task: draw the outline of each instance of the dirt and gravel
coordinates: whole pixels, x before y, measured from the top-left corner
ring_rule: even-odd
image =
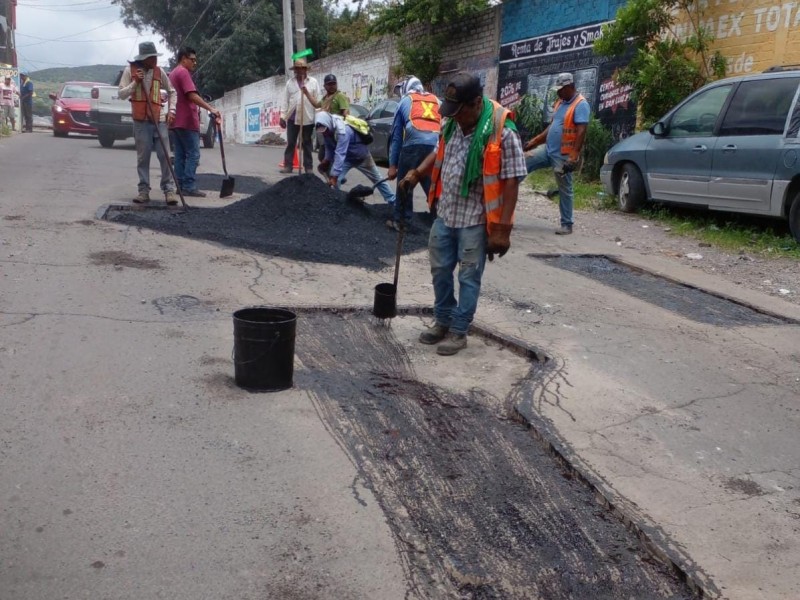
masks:
[[[734,253],[715,248],[694,238],[673,234],[668,227],[641,215],[621,213],[617,211],[575,211],[574,235],[591,235],[613,243],[619,247],[634,250],[644,255],[658,255],[713,275],[727,279],[737,285],[771,295],[796,304],[800,304],[800,266],[797,260],[786,258],[775,258],[747,252]],[[551,221],[554,230],[558,223],[558,205],[544,196],[525,188],[521,192],[517,213]],[[702,258],[690,258],[689,255],[700,255]]]

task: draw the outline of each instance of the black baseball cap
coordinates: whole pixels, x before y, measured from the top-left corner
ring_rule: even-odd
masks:
[[[440,115],[444,117],[451,117],[457,113],[463,104],[483,95],[483,87],[479,78],[469,73],[463,71],[454,74],[449,81],[445,89],[444,100],[439,109]]]
[[[336,83],[337,81],[335,75],[331,74],[327,74],[324,78],[324,84],[332,83]]]

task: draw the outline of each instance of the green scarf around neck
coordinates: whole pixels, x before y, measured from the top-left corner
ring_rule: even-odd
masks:
[[[466,161],[464,174],[459,192],[460,196],[467,197],[470,185],[477,179],[482,176],[482,156],[485,148],[494,130],[493,122],[494,106],[489,97],[483,96],[483,107],[472,135]],[[449,142],[457,126],[455,119],[450,118],[445,125],[442,133],[445,143]],[[510,118],[505,120],[505,126],[516,132],[516,126]]]

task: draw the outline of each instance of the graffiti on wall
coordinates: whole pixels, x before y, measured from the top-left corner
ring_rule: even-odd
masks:
[[[625,138],[634,132],[636,120],[636,108],[630,100],[630,89],[617,86],[614,80],[614,72],[626,64],[627,59],[613,60],[595,55],[592,49],[593,42],[600,37],[602,23],[548,34],[507,44],[501,46],[498,78],[499,102],[505,106],[515,108],[519,114],[524,137],[535,135],[550,121],[557,96],[553,86],[556,76],[563,71],[573,73],[577,91],[585,97],[602,123],[612,131],[615,139]]]
[[[351,95],[350,99],[352,103],[359,104],[370,109],[382,100],[387,98],[387,92],[389,83],[387,77],[370,73],[352,73]]]

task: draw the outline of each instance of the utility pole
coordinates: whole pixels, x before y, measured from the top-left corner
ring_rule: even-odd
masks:
[[[292,20],[291,9],[291,0],[283,0],[282,3],[283,19],[284,41],[284,50],[285,72],[287,78],[290,78],[290,67],[292,66],[293,42]]]
[[[304,22],[304,7],[303,0],[294,0],[295,5],[296,51],[299,52],[306,49],[306,43],[305,34],[306,30]]]

